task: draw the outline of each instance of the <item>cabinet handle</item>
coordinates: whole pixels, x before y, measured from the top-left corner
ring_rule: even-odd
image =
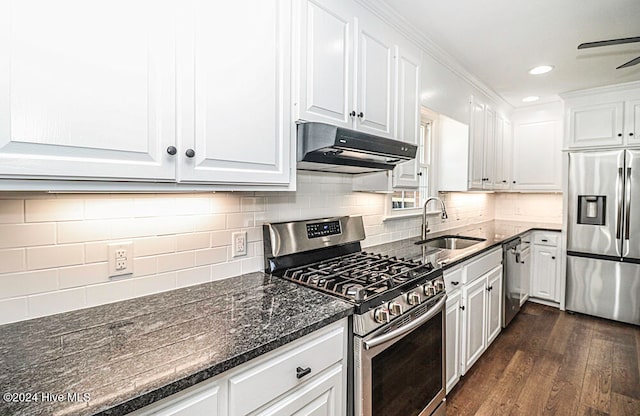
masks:
[[[352,110],[349,114],[350,117],[355,117],[356,115],[355,109],[353,112]]]
[[[551,257],[553,261],[554,260],[557,258],[554,256]]]
[[[311,368],[309,367],[305,368],[299,367],[297,367],[296,372],[296,376],[299,380],[300,379],[307,375],[311,373]]]
[[[461,307],[460,305],[460,309],[464,311],[465,310],[465,306],[463,304]]]
[[[417,172],[417,176],[421,176],[424,174],[421,172]]]
[[[629,136],[633,136],[634,134],[635,133],[631,132],[630,131]]]
[[[548,240],[546,239],[541,239],[542,242],[548,242]]]
[[[173,146],[169,146],[167,149],[167,153],[170,155],[174,155],[178,152],[177,151],[176,147]]]
[[[618,133],[617,135],[618,137],[622,137],[622,133]]]
[[[502,183],[506,183],[509,181],[505,180],[502,180]]]
[[[189,158],[193,158],[195,155],[195,151],[192,149],[187,149],[185,153],[185,155]]]
[[[516,184],[516,181],[514,180],[511,182],[514,184]]]
[[[362,118],[364,117],[364,114],[365,113],[361,112],[357,114],[357,117]]]
[[[492,290],[492,286],[488,286],[490,287],[487,287],[487,291],[491,291]]]
[[[456,286],[460,283],[457,281],[452,281],[452,283],[451,281],[452,285]]]

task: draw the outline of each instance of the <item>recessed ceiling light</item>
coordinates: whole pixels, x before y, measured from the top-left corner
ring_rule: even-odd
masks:
[[[543,74],[551,71],[554,67],[549,65],[541,65],[543,66],[538,66],[534,68],[532,68],[529,72],[529,74],[536,75]]]
[[[529,96],[522,99],[523,102],[534,102],[538,100],[539,100],[540,97],[538,96]]]

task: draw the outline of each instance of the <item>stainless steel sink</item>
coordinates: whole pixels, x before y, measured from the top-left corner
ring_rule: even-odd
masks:
[[[462,236],[445,235],[440,237],[418,241],[415,244],[437,249],[456,250],[464,249],[486,240],[482,238]]]

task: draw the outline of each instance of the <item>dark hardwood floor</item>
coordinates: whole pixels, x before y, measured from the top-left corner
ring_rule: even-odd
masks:
[[[547,306],[527,302],[516,317],[460,381],[447,397],[447,416],[484,415],[556,415],[560,416],[607,415],[614,416],[629,415],[640,416],[640,327],[577,314],[569,314]]]

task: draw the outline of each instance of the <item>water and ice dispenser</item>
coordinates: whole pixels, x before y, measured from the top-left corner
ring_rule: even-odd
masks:
[[[597,225],[605,225],[606,211],[606,196],[602,195],[578,195],[578,217],[577,222],[578,224]]]

